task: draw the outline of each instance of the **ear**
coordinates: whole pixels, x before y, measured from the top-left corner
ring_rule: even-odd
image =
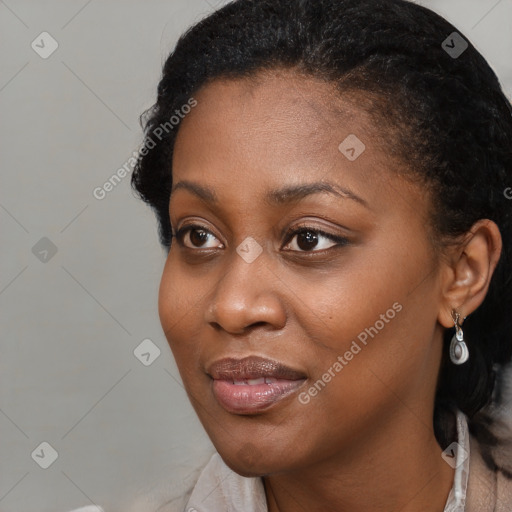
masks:
[[[448,328],[453,327],[452,310],[456,310],[460,314],[461,320],[476,310],[483,301],[487,293],[492,276],[500,257],[502,246],[502,238],[498,227],[492,220],[482,219],[475,223],[469,231],[461,237],[460,243],[450,247],[441,277],[441,286],[442,300],[438,320],[443,326]]]

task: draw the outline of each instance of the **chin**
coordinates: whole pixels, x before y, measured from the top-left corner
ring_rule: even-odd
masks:
[[[217,450],[220,455],[227,466],[238,474],[245,477],[259,477],[278,472],[283,469],[282,465],[283,459],[272,460],[257,447],[253,443],[247,442],[240,447],[237,451],[228,453],[224,450],[220,449]]]

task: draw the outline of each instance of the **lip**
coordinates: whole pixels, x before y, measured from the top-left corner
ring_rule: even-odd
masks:
[[[296,391],[302,386],[306,379],[306,375],[302,372],[277,361],[257,356],[248,356],[241,359],[233,358],[226,358],[216,361],[207,368],[207,373],[213,380],[212,388],[215,398],[222,407],[229,412],[237,414],[253,414],[267,409]]]

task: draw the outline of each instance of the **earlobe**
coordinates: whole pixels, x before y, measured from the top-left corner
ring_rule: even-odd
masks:
[[[473,225],[471,229],[462,239],[461,244],[453,247],[448,265],[442,279],[442,301],[438,319],[439,323],[448,328],[453,327],[452,313],[454,309],[460,314],[461,320],[475,311],[485,299],[493,273],[499,260],[502,248],[502,238],[498,227],[493,221],[486,219],[481,219]]]

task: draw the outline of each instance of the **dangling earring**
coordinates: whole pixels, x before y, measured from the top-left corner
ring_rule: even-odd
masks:
[[[449,352],[452,363],[456,365],[460,365],[464,363],[468,360],[469,356],[469,351],[467,346],[464,340],[463,332],[461,327],[459,323],[460,314],[452,310],[452,317],[454,321],[456,331],[452,339],[450,344],[450,348]]]

